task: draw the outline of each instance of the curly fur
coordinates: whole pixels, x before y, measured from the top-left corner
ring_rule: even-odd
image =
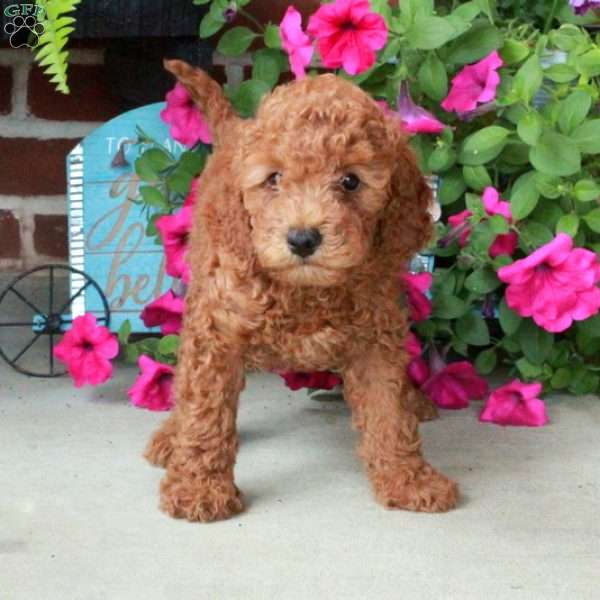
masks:
[[[234,482],[234,466],[237,449],[236,414],[246,368],[312,370],[330,369],[342,373],[346,400],[351,407],[354,426],[362,433],[359,450],[378,500],[387,507],[426,511],[445,511],[456,504],[457,486],[426,463],[420,449],[417,418],[432,418],[436,412],[411,386],[406,377],[407,356],[404,346],[408,318],[397,301],[401,293],[399,275],[412,255],[425,244],[433,231],[429,214],[430,192],[398,127],[360,88],[332,75],[322,75],[278,87],[262,101],[255,119],[242,121],[234,113],[217,84],[208,75],[180,61],[166,61],[165,66],[183,83],[207,118],[215,135],[214,150],[202,176],[189,254],[193,276],[187,299],[175,385],[176,409],[152,439],[145,454],[151,462],[167,467],[161,486],[161,507],[170,515],[196,521],[223,519],[244,509],[242,497]],[[291,253],[285,239],[290,228],[319,228],[323,241],[314,255],[305,260]],[[340,178],[350,171],[362,180],[358,190],[348,193],[339,184]],[[277,186],[266,181],[272,172],[282,173]]]

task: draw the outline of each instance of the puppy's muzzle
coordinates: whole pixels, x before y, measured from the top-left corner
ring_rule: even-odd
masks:
[[[310,229],[289,229],[287,237],[287,242],[291,252],[296,255],[305,258],[313,254],[322,242],[322,236],[318,229],[312,228]]]

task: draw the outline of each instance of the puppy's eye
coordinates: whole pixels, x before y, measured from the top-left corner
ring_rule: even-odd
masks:
[[[265,183],[268,187],[272,189],[276,189],[279,185],[282,176],[280,172],[274,172],[269,175],[265,181]]]
[[[349,192],[354,191],[359,187],[360,183],[360,179],[356,174],[352,173],[347,173],[340,179],[340,183],[344,190],[349,191]]]

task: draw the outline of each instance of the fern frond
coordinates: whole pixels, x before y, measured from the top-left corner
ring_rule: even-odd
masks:
[[[76,20],[71,16],[65,16],[75,10],[81,0],[36,0],[36,4],[43,9],[38,20],[44,30],[35,49],[37,51],[35,59],[41,67],[45,67],[44,73],[52,76],[50,81],[55,84],[57,90],[65,94],[69,94],[69,88],[67,84],[67,62],[68,52],[62,50],[69,41],[69,36],[75,29],[71,26]]]

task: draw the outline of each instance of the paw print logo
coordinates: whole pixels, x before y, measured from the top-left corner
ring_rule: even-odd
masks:
[[[4,24],[4,32],[9,35],[9,42],[12,48],[26,47],[31,48],[35,48],[39,42],[39,38],[44,31],[44,27],[39,23],[33,15],[29,15],[25,17],[18,15],[11,20]]]

